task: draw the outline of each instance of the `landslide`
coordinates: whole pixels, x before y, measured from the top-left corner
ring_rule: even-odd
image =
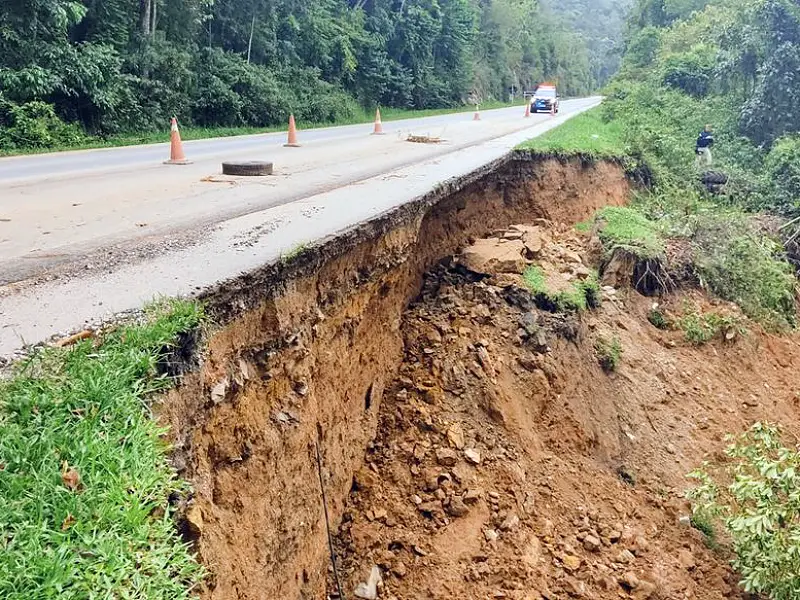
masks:
[[[444,257],[497,228],[532,217],[571,222],[587,219],[600,206],[624,203],[631,185],[619,165],[575,160],[535,160],[528,156],[512,155],[464,179],[454,181],[386,215],[280,263],[225,283],[205,294],[206,311],[217,326],[208,333],[201,364],[194,364],[193,339],[186,339],[185,350],[168,363],[168,373],[187,373],[180,388],[164,398],[158,412],[169,429],[178,474],[190,482],[194,492],[185,502],[184,532],[209,572],[201,597],[210,599],[321,598],[326,585],[328,552],[319,473],[321,468],[332,526],[337,527],[355,474],[364,462],[364,449],[375,436],[384,390],[393,380],[403,356],[402,313],[419,292],[424,273]]]
[[[376,565],[381,571],[381,599],[506,598],[525,600],[568,598],[745,598],[728,563],[731,556],[689,524],[690,508],[684,499],[688,473],[703,460],[719,456],[725,434],[742,431],[755,420],[779,421],[795,432],[798,412],[797,338],[779,338],[756,331],[727,335],[699,348],[686,340],[684,332],[659,330],[648,320],[654,301],[626,288],[600,287],[601,304],[595,310],[552,312],[523,284],[524,263],[540,266],[567,281],[585,280],[597,258],[597,239],[562,226],[540,222],[540,227],[515,226],[467,248],[451,262],[428,271],[421,294],[403,315],[404,358],[397,377],[386,387],[377,434],[367,449],[365,466],[356,474],[337,542],[346,593],[352,593]],[[678,314],[691,301],[703,309],[736,312],[736,307],[707,301],[697,293],[679,293],[666,300],[659,309]],[[622,351],[617,369],[609,374],[599,364],[598,347],[616,339]],[[521,231],[535,243],[522,242],[524,261],[505,260]]]
[[[337,578],[346,597],[417,598],[740,598],[726,554],[686,524],[685,473],[723,449],[723,436],[764,417],[791,425],[797,421],[796,338],[770,336],[749,323],[747,336],[737,332],[698,346],[687,341],[680,330],[658,330],[648,319],[655,301],[623,286],[595,284],[596,270],[602,263],[598,238],[573,228],[603,206],[625,204],[633,184],[616,163],[517,154],[280,264],[220,285],[204,298],[218,326],[208,333],[201,364],[193,364],[192,338],[168,367],[173,373],[189,372],[158,409],[171,431],[175,465],[194,490],[185,500],[183,530],[209,572],[201,598],[229,599],[338,597]],[[713,308],[699,292],[676,292],[660,303],[666,313],[682,314],[688,301],[704,310]],[[603,370],[597,355],[614,343],[622,350],[615,371]],[[337,571],[330,569],[326,509],[334,537]],[[532,267],[551,293],[532,290]],[[585,308],[562,300],[584,292]],[[713,305],[714,309],[738,314],[733,306]]]

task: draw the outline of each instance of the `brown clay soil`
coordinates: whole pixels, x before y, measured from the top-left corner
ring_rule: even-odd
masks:
[[[225,283],[204,298],[214,321],[200,364],[194,366],[191,339],[170,370],[191,372],[160,406],[161,419],[171,430],[175,467],[194,490],[184,503],[184,531],[210,574],[199,593],[204,600],[298,600],[334,597],[321,490],[325,490],[344,596],[370,595],[369,574],[380,574],[380,600],[622,598],[739,598],[736,581],[723,551],[709,549],[701,533],[681,523],[690,510],[683,499],[687,472],[724,449],[723,437],[763,418],[780,421],[792,432],[797,419],[798,337],[770,337],[749,324],[750,333],[694,347],[677,331],[659,331],[646,320],[653,300],[619,286],[604,288],[602,306],[573,316],[538,309],[520,279],[525,267],[535,263],[560,290],[588,277],[599,260],[597,243],[572,228],[602,206],[624,204],[632,186],[620,164],[513,156],[465,180],[455,182],[287,261]],[[594,342],[617,337],[623,350],[618,371],[608,374],[599,367]],[[680,315],[685,300],[710,309],[702,294],[680,292],[664,303],[666,309]]]
[[[467,249],[462,257],[428,271],[420,296],[403,315],[404,358],[397,377],[387,385],[379,415],[378,433],[368,447],[365,464],[355,477],[336,542],[342,588],[346,598],[371,596],[366,582],[373,567],[380,569],[379,598],[388,600],[617,598],[714,599],[743,597],[724,549],[711,549],[703,534],[687,525],[686,474],[705,460],[721,456],[726,433],[739,432],[758,419],[777,420],[795,432],[798,415],[798,338],[768,336],[749,323],[749,331],[694,347],[681,331],[660,331],[646,319],[654,300],[623,289],[603,287],[601,307],[578,314],[555,314],[536,308],[519,275],[525,264],[544,264],[567,280],[582,277],[596,255],[596,241],[569,228],[541,224],[533,248],[518,245],[525,260],[508,260],[508,249],[525,227],[514,227]],[[619,339],[623,350],[618,371],[608,374],[599,366],[594,347],[597,339]],[[712,305],[698,293],[678,293],[664,307],[678,315],[689,301],[704,310],[736,312],[734,306]],[[329,578],[329,597],[338,597],[333,577]],[[486,272],[479,276],[463,263]]]

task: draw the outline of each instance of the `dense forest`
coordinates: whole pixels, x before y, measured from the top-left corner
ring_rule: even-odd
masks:
[[[715,164],[730,174],[731,181],[727,188],[727,200],[750,209],[767,209],[789,215],[798,214],[800,194],[800,74],[800,7],[795,0],[638,0],[632,8],[625,36],[625,51],[620,70],[607,90],[606,115],[625,122],[630,147],[648,156],[650,163],[683,180],[692,179],[693,141],[704,124],[711,124],[716,131]]]
[[[598,51],[598,36],[559,12],[557,2],[545,8],[533,0],[6,0],[0,4],[0,148],[62,145],[87,133],[103,135],[163,128],[169,116],[175,114],[183,123],[201,126],[262,126],[284,124],[290,111],[306,122],[334,122],[379,105],[412,109],[455,106],[478,101],[503,100],[543,79],[557,80],[564,94],[573,95],[591,92],[609,73],[603,65],[614,61],[613,52]],[[609,31],[621,33],[621,19],[610,1],[569,0],[570,10],[578,13],[587,6],[600,6]]]

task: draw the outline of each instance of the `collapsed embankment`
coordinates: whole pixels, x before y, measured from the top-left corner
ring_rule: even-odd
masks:
[[[203,595],[207,598],[321,598],[326,587],[328,552],[317,456],[318,447],[332,527],[338,525],[356,472],[363,465],[365,449],[375,435],[384,389],[392,380],[405,354],[400,320],[410,301],[418,295],[427,270],[471,241],[510,224],[542,218],[567,224],[584,220],[602,206],[624,204],[631,184],[621,166],[575,159],[535,159],[525,155],[513,155],[464,180],[443,187],[387,215],[304,252],[290,260],[226,283],[203,298],[219,326],[209,334],[202,362],[164,401],[160,410],[174,437],[176,467],[195,489],[186,512],[186,533],[194,540],[200,559],[210,572]]]

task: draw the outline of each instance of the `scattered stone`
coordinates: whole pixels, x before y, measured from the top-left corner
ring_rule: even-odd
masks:
[[[374,565],[366,582],[359,583],[354,592],[355,597],[365,600],[377,600],[378,596],[378,586],[382,580],[380,569],[377,565]]]
[[[450,500],[445,509],[448,514],[454,517],[461,517],[465,515],[469,512],[469,509],[460,496],[452,496]]]
[[[404,562],[397,562],[392,569],[392,573],[399,578],[403,578],[407,573],[407,568]]]
[[[565,568],[569,571],[577,571],[580,567],[582,563],[582,559],[580,557],[573,555],[565,555],[561,557],[562,564],[563,563]]]
[[[634,590],[640,585],[640,581],[636,575],[632,572],[626,572],[619,580],[620,585],[627,590]]]
[[[458,456],[454,450],[447,448],[440,448],[436,450],[436,455],[437,461],[440,465],[451,467],[456,465],[458,461]]]
[[[465,266],[472,271],[485,274],[506,273],[522,273],[527,266],[523,256],[527,247],[521,239],[500,241],[497,237],[478,240],[471,246],[464,249],[459,260]]]
[[[464,451],[464,455],[467,461],[475,465],[479,465],[481,462],[481,456],[480,452],[474,449],[468,449]]]
[[[465,441],[464,434],[462,427],[458,424],[453,424],[448,428],[447,433],[447,437],[450,444],[454,447],[459,450],[463,449],[465,445]]]
[[[224,400],[227,394],[229,383],[228,378],[224,378],[216,383],[213,387],[211,391],[211,399],[214,404],[218,404]]]
[[[498,539],[499,535],[496,530],[492,529],[487,529],[483,531],[484,537],[488,543],[494,542]]]
[[[679,552],[678,558],[680,563],[681,563],[682,567],[690,571],[694,570],[696,567],[696,562],[693,554],[689,551],[684,549]]]
[[[482,496],[482,491],[478,489],[470,489],[463,495],[463,499],[466,504],[474,504],[478,502]]]
[[[587,535],[583,541],[583,545],[585,549],[589,551],[594,552],[598,551],[602,546],[601,540],[596,537],[592,535]]]
[[[514,512],[510,512],[505,518],[499,528],[503,531],[511,531],[515,529],[519,525],[520,521],[519,517]]]
[[[620,552],[616,559],[618,563],[625,564],[629,564],[635,560],[635,556],[629,550],[625,549]]]
[[[691,517],[687,515],[681,515],[678,519],[678,523],[683,527],[690,527],[691,525]]]

